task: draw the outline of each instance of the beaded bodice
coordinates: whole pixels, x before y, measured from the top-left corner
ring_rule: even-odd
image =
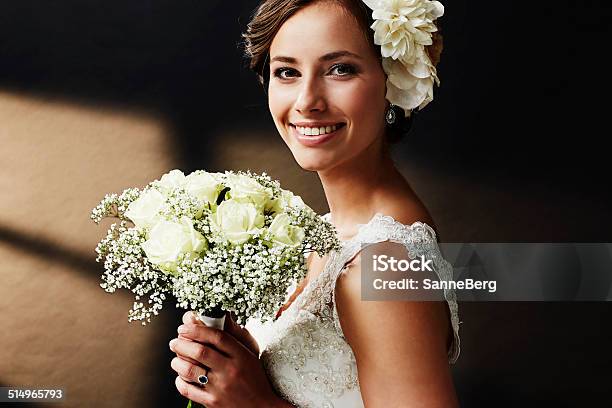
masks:
[[[342,332],[335,303],[335,284],[346,264],[366,245],[386,241],[404,244],[410,257],[424,255],[433,261],[434,269],[442,281],[452,279],[452,266],[441,256],[433,229],[420,221],[407,226],[396,221],[392,217],[376,214],[367,224],[361,225],[359,231],[352,239],[343,242],[340,250],[331,253],[321,273],[309,283],[277,320],[265,324],[250,322],[247,326],[260,345],[262,361],[272,384],[280,395],[297,407],[363,407],[358,381],[355,357]],[[449,289],[444,294],[449,306],[454,334],[454,340],[448,352],[449,363],[454,363],[459,356],[459,328],[458,309],[455,293]]]

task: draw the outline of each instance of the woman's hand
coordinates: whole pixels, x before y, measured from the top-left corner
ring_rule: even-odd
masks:
[[[179,375],[175,381],[178,391],[184,396],[209,408],[222,407],[273,407],[290,406],[274,393],[260,362],[257,343],[246,329],[241,328],[234,322],[229,314],[226,317],[225,331],[207,327],[201,322],[195,319],[192,313],[188,312],[183,317],[184,324],[178,327],[179,337],[170,341],[170,348],[178,355],[171,361],[171,366]],[[204,387],[198,383],[198,376],[206,374],[209,380]],[[204,366],[209,368],[208,372]]]

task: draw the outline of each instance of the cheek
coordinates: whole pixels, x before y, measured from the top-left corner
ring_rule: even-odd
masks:
[[[268,89],[268,101],[269,109],[277,126],[282,126],[283,121],[287,120],[287,115],[290,110],[293,103],[293,96],[289,89],[282,89],[271,84]]]
[[[372,132],[373,128],[382,126],[386,103],[384,82],[381,84],[374,80],[370,81],[356,82],[352,85],[340,90],[341,92],[336,95],[336,100],[341,102],[344,111],[356,127]]]

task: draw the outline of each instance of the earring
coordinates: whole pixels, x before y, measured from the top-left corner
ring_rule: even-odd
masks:
[[[394,106],[393,104],[390,104],[385,113],[385,118],[388,125],[393,125],[396,121],[396,113],[394,109],[393,110]]]

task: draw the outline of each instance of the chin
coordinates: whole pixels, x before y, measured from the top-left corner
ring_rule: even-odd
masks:
[[[319,171],[324,170],[327,166],[323,163],[319,161],[307,160],[300,160],[296,158],[296,161],[301,168],[307,171]]]
[[[307,171],[323,171],[329,169],[333,167],[337,164],[335,160],[327,154],[315,153],[294,152],[294,158],[299,166],[303,169]]]

